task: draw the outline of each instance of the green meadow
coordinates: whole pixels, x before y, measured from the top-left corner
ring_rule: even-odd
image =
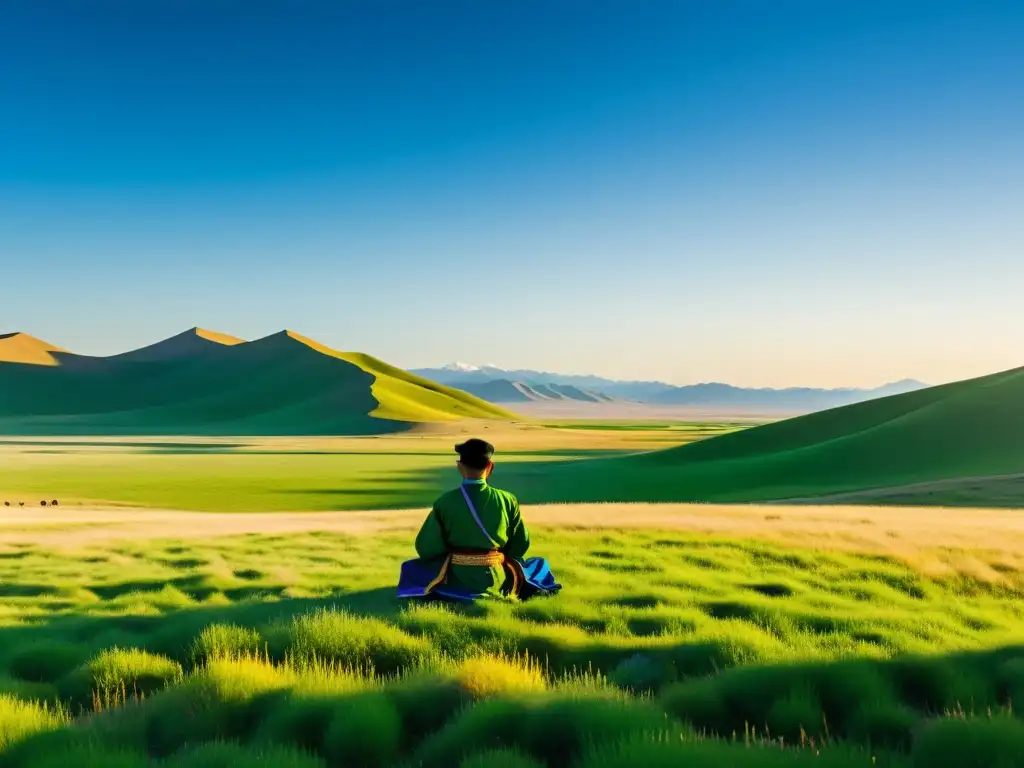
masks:
[[[416,432],[384,437],[340,438],[153,438],[149,439],[0,437],[0,501],[33,505],[56,499],[63,504],[113,504],[201,511],[277,511],[393,509],[428,506],[440,491],[455,481],[453,444],[467,435],[447,429],[439,434]],[[743,428],[735,423],[677,423],[651,424],[565,422],[556,426],[515,428],[505,425],[481,425],[478,431],[498,444],[500,466],[493,477],[496,484],[505,484],[532,501],[539,483],[528,480],[567,462],[610,457],[680,445]]]
[[[1016,766],[1024,759],[1024,729],[1013,709],[1024,693],[1024,576],[1003,564],[994,582],[953,571],[936,577],[896,557],[774,544],[753,539],[698,536],[675,530],[595,530],[582,526],[538,533],[535,550],[551,559],[565,588],[560,596],[519,603],[400,605],[392,596],[399,562],[410,555],[411,530],[360,535],[314,532],[284,536],[248,535],[203,540],[110,541],[68,550],[29,541],[4,544],[0,558],[0,764],[12,766],[486,766],[800,766]]]
[[[420,427],[361,437],[5,437],[0,446],[0,521],[0,766],[572,766],[578,768],[649,766],[1024,766],[1024,726],[1015,714],[1024,691],[1024,548],[1011,512],[882,509],[792,506],[746,507],[744,524],[725,507],[669,507],[635,502],[813,500],[1021,506],[1022,437],[1015,404],[1022,374],[1009,373],[760,426],[735,423],[511,423],[490,420]],[[452,444],[474,433],[489,438],[500,448],[494,484],[514,490],[527,507],[536,553],[549,558],[564,589],[560,596],[521,603],[401,604],[393,597],[398,566],[411,555],[416,513],[380,513],[386,524],[317,531],[318,520],[365,521],[356,510],[423,509],[456,479]],[[203,531],[203,512],[271,512],[213,517],[274,522],[332,510],[342,514],[308,516],[301,533]],[[100,508],[139,522],[115,528],[83,522]],[[578,502],[632,501],[612,518]],[[145,508],[180,511],[147,529]],[[39,509],[56,498],[61,509]]]
[[[733,423],[613,423],[558,422],[550,424],[480,420],[464,427],[406,427],[396,433],[347,438],[87,438],[48,441],[37,437],[10,438],[0,444],[0,491],[32,503],[51,498],[88,503],[114,503],[198,510],[251,511],[378,509],[426,506],[452,480],[452,444],[473,432],[489,438],[499,447],[496,483],[513,489],[524,503],[633,502],[753,502],[802,500],[939,505],[1018,507],[1024,504],[1024,372],[1015,370],[756,426]],[[311,362],[339,362],[318,353]]]

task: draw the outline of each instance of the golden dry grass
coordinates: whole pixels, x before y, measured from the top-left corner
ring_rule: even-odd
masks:
[[[711,539],[754,539],[819,551],[839,551],[883,555],[898,559],[929,575],[965,573],[987,581],[1000,581],[1002,572],[1024,570],[1024,518],[1016,510],[782,505],[595,504],[524,506],[524,516],[540,542],[546,530],[652,530],[679,531]],[[9,508],[0,513],[0,545],[41,544],[54,547],[71,548],[104,541],[172,538],[203,539],[243,535],[281,535],[317,531],[367,536],[387,532],[408,532],[411,540],[425,513],[421,510],[320,513],[199,513],[165,510],[103,507],[65,507],[61,508]]]

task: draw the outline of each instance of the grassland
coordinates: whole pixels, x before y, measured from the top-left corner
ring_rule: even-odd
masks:
[[[210,511],[287,511],[426,507],[453,479],[452,444],[471,435],[485,436],[499,447],[496,483],[513,489],[525,503],[787,501],[980,507],[1024,507],[1024,428],[1013,400],[1024,379],[1016,374],[908,394],[760,426],[743,421],[697,422],[562,421],[511,423],[483,420],[424,425],[393,434],[361,437],[121,438],[0,438],[0,497],[32,504],[56,498],[65,503],[117,504]]]
[[[557,428],[478,422],[463,425],[433,426],[422,430],[371,438],[295,438],[79,439],[0,438],[0,501],[24,502],[37,507],[40,501],[57,499],[63,504],[118,504],[209,511],[282,511],[422,507],[430,504],[441,489],[454,481],[453,444],[471,434],[483,434],[499,446],[501,464],[495,476],[496,483],[513,474],[517,463],[550,468],[554,463],[660,449],[727,432],[738,425],[709,423],[648,425],[562,423]]]
[[[75,543],[58,529],[10,524],[0,540],[0,764],[102,766],[326,765],[669,766],[966,766],[1019,765],[1024,728],[1012,712],[1024,691],[1024,535],[1010,513],[977,513],[975,533],[990,525],[989,536],[962,541],[957,518],[930,511],[839,510],[843,528],[827,509],[773,507],[728,509],[641,507],[625,528],[622,514],[596,518],[590,508],[528,509],[538,552],[550,558],[566,588],[561,596],[521,604],[487,603],[466,608],[399,604],[391,596],[399,562],[408,556],[418,514],[392,513],[391,525],[316,531],[316,516],[306,516],[308,530],[282,535],[225,533],[204,539],[168,538],[162,525]],[[876,546],[856,529],[882,527]],[[204,515],[177,528],[202,528]],[[705,532],[691,521],[702,514],[709,521]]]
[[[1011,766],[1024,765],[1024,728],[1014,712],[1024,690],[1024,522],[1015,511],[792,506],[624,504],[524,506],[538,553],[549,558],[566,589],[557,598],[470,606],[400,605],[393,597],[395,579],[426,505],[454,479],[452,443],[472,433],[490,437],[501,449],[495,483],[515,490],[524,501],[685,493],[690,463],[719,472],[731,467],[742,489],[765,444],[800,453],[807,435],[826,435],[848,413],[739,431],[739,424],[465,423],[366,438],[17,438],[0,444],[0,498],[24,499],[29,506],[0,507],[0,766],[473,766],[607,768],[648,766]],[[62,503],[42,511],[38,498]],[[996,479],[970,480],[994,488]]]

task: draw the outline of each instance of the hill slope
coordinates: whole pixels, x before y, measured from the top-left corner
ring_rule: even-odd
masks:
[[[0,335],[0,363],[11,363],[27,365],[55,366],[60,364],[59,359],[54,353],[65,353],[62,349],[24,333],[10,333]]]
[[[451,421],[462,418],[513,419],[515,415],[463,392],[427,381],[361,353],[342,353],[288,331],[250,342],[196,329],[137,351],[107,358],[59,356],[50,364],[28,364],[22,360],[0,363],[0,434],[127,434],[346,435],[373,434],[398,430],[413,422]]]
[[[964,478],[989,477],[1024,473],[1024,368],[976,379],[931,388],[811,414],[659,452],[565,464],[556,469],[521,467],[522,482],[532,490],[522,495],[528,500],[745,501],[803,498]]]
[[[233,346],[245,342],[240,338],[196,327],[175,336],[145,347],[120,354],[107,359],[138,362],[158,362],[192,357],[216,352],[223,346]]]

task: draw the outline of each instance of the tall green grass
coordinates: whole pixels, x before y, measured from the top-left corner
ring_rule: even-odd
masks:
[[[442,604],[400,605],[393,597],[393,580],[410,543],[398,534],[359,537],[324,534],[278,537],[250,536],[202,543],[158,542],[123,543],[69,553],[24,546],[0,551],[0,765],[286,765],[505,766],[734,765],[901,766],[1016,765],[1022,729],[1013,708],[1024,694],[1024,578],[1005,567],[991,583],[955,573],[939,578],[887,557],[801,550],[758,542],[702,539],[671,532],[564,531],[541,542],[566,588],[557,598],[456,607]]]

